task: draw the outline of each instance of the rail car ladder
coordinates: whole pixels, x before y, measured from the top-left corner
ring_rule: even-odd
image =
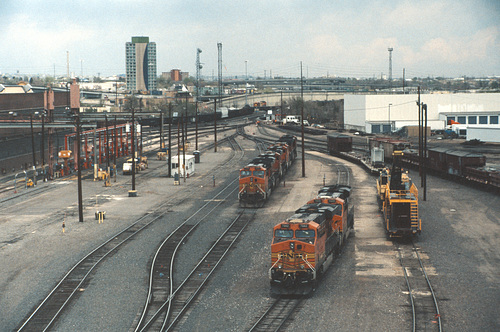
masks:
[[[410,212],[410,216],[411,228],[413,229],[417,229],[419,230],[418,210],[418,201],[412,201],[411,203]]]

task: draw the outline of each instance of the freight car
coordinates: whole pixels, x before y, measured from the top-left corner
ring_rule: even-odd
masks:
[[[500,171],[493,168],[486,167],[486,157],[482,154],[474,152],[456,150],[444,147],[428,148],[427,158],[424,158],[427,171],[433,174],[456,181],[460,181],[500,193]],[[419,166],[419,158],[418,151],[406,149],[401,160],[404,166],[416,168]]]
[[[296,136],[284,135],[264,153],[255,158],[246,166],[240,170],[238,199],[241,207],[262,207],[269,197],[276,186],[277,186],[296,156]]]
[[[269,273],[272,295],[307,295],[313,291],[318,280],[332,262],[334,257],[338,254],[353,228],[354,220],[354,209],[349,206],[350,186],[333,185],[322,188],[319,192],[317,197],[300,208],[290,217],[273,228],[273,240],[271,246],[271,266]]]
[[[339,152],[348,152],[352,151],[352,137],[344,134],[334,133],[328,133],[327,138],[328,150],[331,155],[337,155],[341,153]]]
[[[462,151],[445,147],[436,147],[428,149],[427,157],[423,160],[427,171],[435,175],[452,180],[469,184],[498,193],[500,192],[500,170],[492,167],[486,167],[486,159],[484,155],[474,152]],[[352,152],[352,137],[343,134],[333,133],[327,134],[328,149],[330,154],[361,165],[368,171],[372,173],[380,173],[371,163],[365,162],[371,150],[366,149],[363,153],[356,153]],[[388,138],[370,138],[369,147],[378,147],[384,149],[384,156],[386,160],[391,161],[393,151],[402,151],[405,153],[401,157],[401,164],[407,167],[415,169],[419,167],[420,161],[418,150],[412,149],[407,141]],[[392,155],[387,159],[388,154]]]
[[[254,114],[254,108],[246,104],[243,108],[224,108],[224,110],[218,110],[214,116],[214,112],[202,113],[198,113],[198,122],[202,123],[205,122],[214,122],[214,117],[218,120],[225,118],[233,118],[243,116],[248,116]],[[144,117],[139,119],[138,122],[143,126],[159,126],[160,118],[158,117],[152,118],[148,118]],[[181,117],[174,117],[170,120],[168,117],[164,117],[164,124],[172,123],[173,124],[177,124],[180,118]],[[188,122],[195,123],[196,119],[195,116],[189,116]]]
[[[421,233],[421,220],[419,219],[418,202],[418,189],[401,166],[401,158],[404,152],[398,151],[393,151],[393,164],[390,173],[386,171],[380,172],[380,176],[377,182],[378,196],[382,203],[383,219],[384,228],[390,237],[406,237]]]

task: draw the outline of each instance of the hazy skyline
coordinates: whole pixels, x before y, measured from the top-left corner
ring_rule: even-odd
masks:
[[[405,67],[407,77],[447,77],[500,75],[500,1],[492,0],[462,1],[445,0],[439,1],[337,1],[291,0],[269,1],[215,1],[107,0],[66,1],[34,0],[29,1],[3,0],[0,4],[0,73],[40,74],[57,76],[66,74],[66,51],[70,53],[70,72],[78,75],[95,76],[100,73],[101,77],[125,73],[125,44],[134,36],[147,36],[157,44],[157,75],[175,68],[195,75],[196,48],[201,48],[202,76],[217,75],[217,42],[223,43],[223,76],[245,76],[245,60],[249,76],[274,76],[299,77],[301,60],[305,76],[377,77],[388,74],[389,62],[388,46],[393,48],[393,78],[401,77]]]

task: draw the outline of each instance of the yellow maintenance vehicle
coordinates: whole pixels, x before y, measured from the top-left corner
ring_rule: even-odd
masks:
[[[387,177],[387,183],[384,190],[382,183],[380,186],[379,197],[384,191],[382,207],[385,228],[390,237],[405,237],[421,233],[421,220],[419,219],[418,202],[418,190],[408,175],[408,173],[403,171],[401,164],[402,151],[394,151],[393,156],[393,163],[392,168]]]

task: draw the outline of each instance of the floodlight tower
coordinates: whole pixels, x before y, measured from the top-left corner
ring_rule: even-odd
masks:
[[[392,54],[393,48],[391,47],[388,48],[389,54],[389,85],[392,90]]]
[[[218,53],[218,75],[219,103],[219,107],[222,107],[222,43],[217,43]]]

